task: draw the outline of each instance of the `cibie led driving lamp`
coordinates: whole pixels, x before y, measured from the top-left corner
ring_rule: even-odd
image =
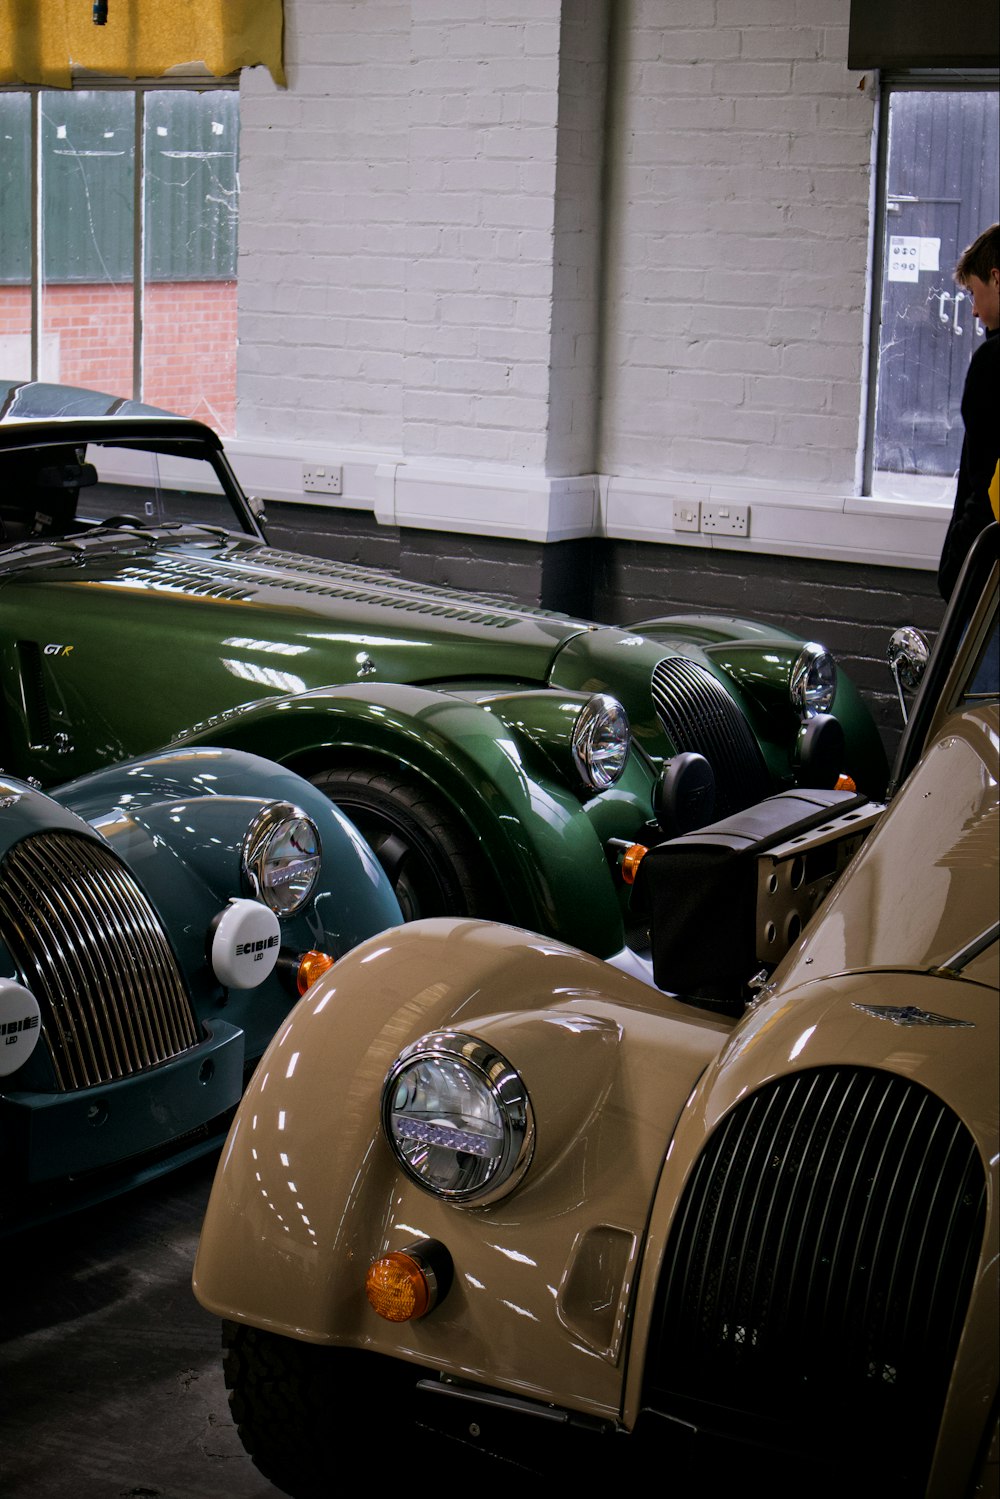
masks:
[[[319,832],[311,818],[289,803],[275,802],[264,807],[251,824],[244,839],[242,853],[242,872],[246,894],[262,901],[280,917],[291,915],[305,905],[313,895],[321,869],[321,846]]]
[[[618,780],[626,765],[631,742],[630,724],[624,708],[617,700],[606,694],[595,694],[581,710],[573,730],[571,743],[575,765],[584,782],[595,790],[604,790]]]
[[[441,1031],[429,1034],[403,1051],[383,1082],[380,1116],[386,1138],[404,1172],[426,1191],[456,1203],[485,1203],[512,1191],[529,1165],[534,1137],[533,1113],[525,1085],[512,1065],[488,1044],[466,1033]]]
[[[837,687],[837,668],[834,658],[826,648],[816,642],[808,642],[802,648],[792,666],[789,677],[789,694],[792,704],[801,715],[827,712],[833,703]]]

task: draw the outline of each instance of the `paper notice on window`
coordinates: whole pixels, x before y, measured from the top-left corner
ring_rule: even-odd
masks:
[[[919,270],[937,272],[940,268],[939,262],[940,254],[940,238],[928,237],[918,238],[919,252]]]
[[[891,236],[889,242],[888,281],[916,282],[921,271],[937,272],[940,265],[940,237],[918,237]]]
[[[917,282],[919,278],[921,239],[914,237],[890,236],[887,279],[891,282]]]

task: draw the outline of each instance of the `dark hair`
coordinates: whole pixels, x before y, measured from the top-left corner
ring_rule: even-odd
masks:
[[[955,282],[966,286],[971,276],[975,276],[984,283],[989,281],[992,270],[1000,268],[1000,224],[995,223],[978,236],[965,250],[958,261],[954,275]]]

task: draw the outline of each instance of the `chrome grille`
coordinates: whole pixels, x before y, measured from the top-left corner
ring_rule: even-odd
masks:
[[[651,688],[653,702],[660,724],[677,753],[698,752],[712,765],[716,783],[715,818],[723,818],[762,799],[774,790],[758,744],[739,707],[722,683],[703,667],[681,656],[663,658],[652,671]]]
[[[44,1033],[60,1088],[65,1091],[103,1083],[142,1070],[188,1049],[198,1041],[198,1031],[178,966],[156,913],[129,871],[104,844],[79,834],[55,830],[23,840],[9,851],[0,867],[0,934],[41,1008]]]
[[[848,1429],[856,1445],[865,1430],[891,1460],[921,1470],[928,1460],[967,1307],[985,1227],[986,1177],[974,1142],[963,1124],[939,1099],[908,1079],[882,1072],[836,1066],[780,1078],[737,1105],[708,1141],[682,1197],[662,1269],[646,1372],[646,1405],[675,1413],[680,1402],[689,1417],[726,1431],[750,1420],[764,1430],[779,1417],[789,1444],[831,1452]]]

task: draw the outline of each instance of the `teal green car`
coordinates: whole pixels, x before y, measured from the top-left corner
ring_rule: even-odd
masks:
[[[91,392],[50,385],[0,385],[0,648],[3,662],[8,767],[48,785],[161,745],[213,743],[252,751],[291,767],[323,789],[359,827],[389,876],[405,917],[474,913],[563,938],[604,959],[627,948],[628,891],[620,876],[624,850],[690,830],[793,786],[831,786],[845,776],[870,796],[883,791],[888,767],[878,733],[854,686],[823,647],[770,626],[741,619],[692,616],[655,619],[622,629],[397,578],[389,573],[275,549],[267,544],[263,506],[243,495],[216,433],[198,423]]]
[[[95,771],[49,793],[0,769],[0,1236],[128,1189],[220,1146],[247,1079],[272,1036],[313,980],[357,944],[402,921],[387,878],[356,830],[318,789],[286,769],[243,752],[201,747],[161,752]]]

